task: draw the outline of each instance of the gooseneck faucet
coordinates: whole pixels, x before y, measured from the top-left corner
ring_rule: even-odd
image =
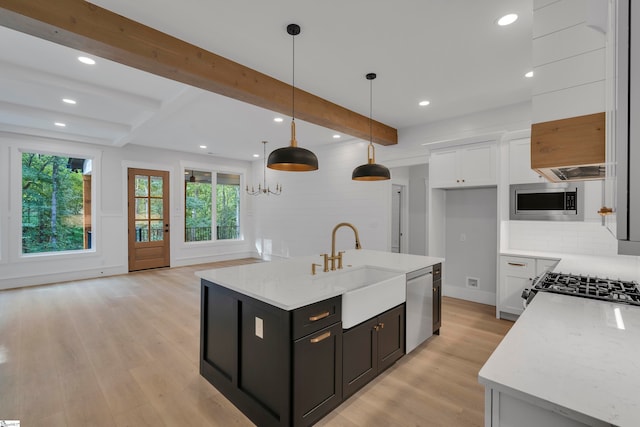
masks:
[[[335,239],[337,230],[342,227],[348,227],[352,229],[354,233],[355,237],[355,249],[361,249],[358,231],[356,227],[350,223],[342,222],[335,226],[332,232],[332,238],[331,253],[330,257],[325,254],[321,255],[324,257],[324,272],[329,271],[328,266],[328,261],[331,261],[331,270],[336,270],[335,260],[338,260],[338,269],[342,269],[342,257],[343,251],[339,251],[336,255],[335,246]]]

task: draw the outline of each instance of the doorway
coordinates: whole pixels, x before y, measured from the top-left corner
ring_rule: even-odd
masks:
[[[129,271],[134,271],[153,268],[168,267],[170,263],[170,232],[169,185],[169,172],[144,169],[128,168],[128,247]]]
[[[402,230],[403,224],[402,218],[403,212],[402,208],[403,204],[404,186],[395,184],[392,184],[392,222],[391,227],[392,231],[391,236],[391,252],[398,253],[402,252],[403,238],[403,234]]]

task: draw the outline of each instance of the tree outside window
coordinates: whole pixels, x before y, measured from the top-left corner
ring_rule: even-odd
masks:
[[[83,250],[91,248],[91,175],[82,173],[91,161],[87,159],[23,152],[22,157],[22,254]]]
[[[216,200],[217,236],[218,240],[227,239],[238,239],[240,235],[240,226],[239,222],[240,210],[240,175],[217,173]]]
[[[238,239],[240,235],[240,175],[233,174],[217,173],[215,193],[213,193],[213,181],[211,172],[195,170],[186,170],[185,175],[185,242]],[[214,220],[214,203],[213,197],[215,197],[215,226],[213,229]]]

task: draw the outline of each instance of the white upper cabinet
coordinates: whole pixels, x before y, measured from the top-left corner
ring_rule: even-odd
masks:
[[[497,152],[496,143],[490,144],[475,144],[457,147],[453,149],[436,150],[431,153],[429,164],[430,178],[430,184],[432,188],[451,188],[497,185]]]
[[[509,184],[522,184],[542,182],[546,182],[544,177],[531,169],[531,149],[530,138],[523,138],[509,141]]]

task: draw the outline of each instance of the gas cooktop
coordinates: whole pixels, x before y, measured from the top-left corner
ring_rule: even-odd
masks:
[[[522,295],[528,304],[536,293],[542,291],[583,297],[607,301],[631,304],[640,306],[640,288],[637,282],[567,274],[551,272],[547,272],[535,279],[531,290],[525,289]]]

